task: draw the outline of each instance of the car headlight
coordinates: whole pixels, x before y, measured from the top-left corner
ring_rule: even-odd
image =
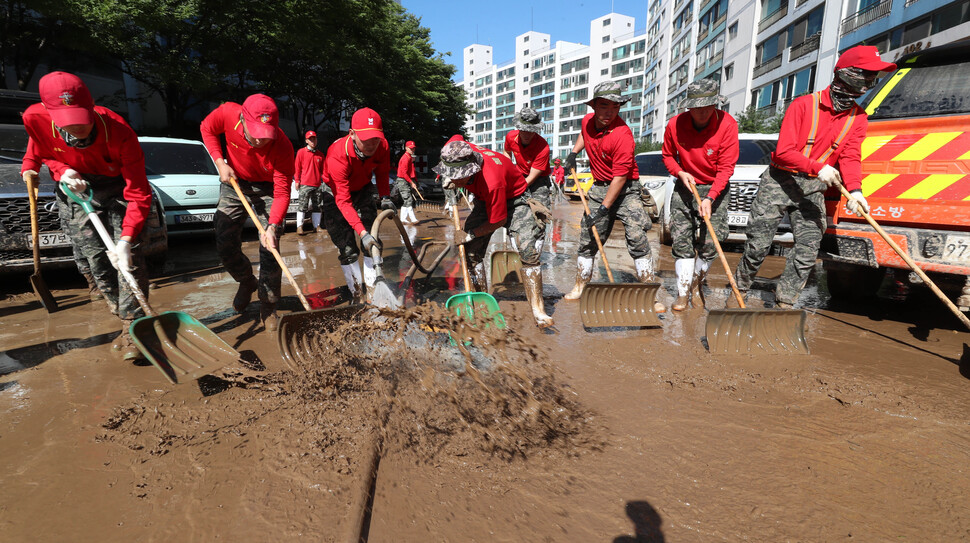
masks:
[[[643,186],[649,190],[656,190],[660,188],[664,185],[664,181],[646,181]]]

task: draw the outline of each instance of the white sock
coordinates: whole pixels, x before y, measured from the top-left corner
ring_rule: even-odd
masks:
[[[684,259],[676,259],[675,264],[675,268],[677,276],[677,286],[678,296],[687,296],[695,271],[695,258],[686,258]],[[702,262],[702,259],[696,259],[696,262]]]
[[[318,212],[314,212],[311,214],[312,222],[314,228],[319,228],[321,223],[322,213]]]

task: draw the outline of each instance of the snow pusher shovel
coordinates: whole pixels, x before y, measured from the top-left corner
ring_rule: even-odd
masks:
[[[37,191],[28,185],[27,189],[29,202],[30,212],[34,272],[30,277],[30,282],[36,297],[48,313],[52,313],[58,310],[58,306],[56,301],[47,286],[40,272],[39,237],[39,233],[37,207]]]
[[[732,273],[709,218],[703,218],[740,308],[709,311],[706,323],[706,334],[710,353],[725,354],[747,352],[769,352],[803,354],[809,353],[804,333],[805,314],[804,310],[752,309],[746,308]],[[690,188],[698,205],[701,206],[701,200],[695,187],[691,183]]]
[[[466,260],[466,253],[464,245],[458,245],[458,250],[466,293],[456,294],[447,299],[445,306],[470,323],[476,321],[476,315],[482,315],[487,323],[486,327],[494,326],[499,329],[504,329],[507,325],[497,301],[491,294],[472,291],[472,286]],[[457,206],[452,206],[452,213],[453,220],[456,231],[461,229]],[[463,338],[467,337],[463,330],[458,330],[458,335]],[[455,341],[453,334],[451,341]]]
[[[173,385],[201,377],[239,360],[240,354],[195,318],[183,312],[171,311],[156,314],[148,303],[135,278],[128,270],[119,270],[142,309],[147,316],[137,319],[131,324],[129,332],[137,348]],[[61,183],[62,191],[83,208],[108,251],[115,251],[115,244],[91,204],[93,193],[89,188],[84,198],[67,187],[66,183]]]
[[[970,330],[970,319],[947,297],[906,252],[902,250],[896,242],[892,240],[882,227],[874,220],[868,212],[862,210],[863,216],[866,220],[880,236],[899,256],[923,281],[930,288],[961,322],[966,327]],[[840,182],[839,187],[840,191],[847,201],[854,199]]]
[[[506,227],[503,227],[503,250],[492,252],[490,264],[490,291],[493,293],[497,285],[505,284],[522,283],[521,259],[517,251],[512,251],[508,250],[508,231]]]
[[[654,309],[657,294],[661,286],[661,283],[615,283],[604,249],[601,239],[595,226],[590,226],[605,268],[610,283],[588,283],[580,296],[580,314],[584,327],[660,327],[661,323]],[[576,172],[572,169],[572,175],[587,216],[591,215],[584,191],[580,185]]]

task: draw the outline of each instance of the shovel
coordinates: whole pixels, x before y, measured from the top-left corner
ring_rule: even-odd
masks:
[[[710,353],[725,354],[747,352],[766,352],[804,354],[810,354],[804,332],[806,313],[802,310],[760,309],[748,309],[745,305],[732,273],[709,218],[703,217],[710,236],[713,242],[740,308],[709,311],[706,323],[706,334]],[[699,207],[701,200],[694,184],[688,184]]]
[[[240,359],[240,354],[195,318],[183,312],[171,311],[155,314],[130,271],[122,269],[120,273],[127,283],[146,316],[135,320],[130,327],[129,332],[137,348],[173,385],[204,376]],[[93,193],[89,188],[84,198],[69,189],[65,183],[61,183],[62,191],[83,208],[108,251],[115,252],[115,244],[91,204]]]
[[[472,292],[471,287],[471,282],[466,260],[466,253],[464,245],[459,244],[458,247],[464,284],[466,292],[461,294],[455,294],[447,300],[445,306],[453,310],[458,316],[463,317],[469,322],[474,322],[476,314],[484,315],[486,321],[491,321],[485,327],[494,326],[499,329],[504,329],[507,325],[496,299],[491,294],[480,292]],[[452,213],[453,220],[456,232],[461,229],[457,206],[452,206]],[[458,335],[465,337],[464,333],[460,330]],[[451,339],[454,343],[454,335]]]
[[[600,237],[595,226],[590,225],[610,283],[590,283],[584,288],[580,300],[580,314],[584,327],[636,327],[661,326],[661,322],[654,311],[656,296],[661,286],[661,283],[615,283]],[[584,192],[574,169],[572,175],[587,216],[591,214]]]
[[[58,306],[56,301],[47,286],[40,272],[39,239],[39,233],[37,207],[37,189],[32,187],[28,186],[28,194],[30,211],[34,272],[30,277],[30,282],[36,296],[48,313],[52,313],[58,310]]]
[[[510,251],[507,249],[508,243],[508,232],[507,228],[503,227],[503,250],[499,251],[493,251],[490,262],[491,292],[494,292],[497,285],[508,283],[522,283],[521,259],[517,251]]]
[[[961,322],[966,327],[970,330],[970,319],[946,296],[905,251],[903,251],[895,241],[893,241],[877,222],[873,219],[869,213],[863,210],[863,216],[866,220],[880,236],[900,257],[930,288]],[[848,200],[854,199],[841,183],[838,186],[841,193]]]

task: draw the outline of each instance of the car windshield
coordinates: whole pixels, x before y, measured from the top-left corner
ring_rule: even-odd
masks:
[[[637,168],[640,175],[657,176],[666,176],[670,175],[663,163],[662,156],[661,154],[636,155]]]
[[[970,112],[970,69],[970,62],[911,68],[896,79],[895,85],[891,86],[879,104],[868,117],[872,120],[966,113]],[[883,92],[877,91],[874,98],[879,96]]]
[[[768,165],[770,162],[770,155],[776,149],[777,141],[770,139],[746,140],[742,138],[739,142],[739,156],[738,165]]]
[[[146,174],[151,175],[192,174],[218,175],[218,171],[203,145],[173,142],[141,142],[141,146],[145,154],[146,164]]]

